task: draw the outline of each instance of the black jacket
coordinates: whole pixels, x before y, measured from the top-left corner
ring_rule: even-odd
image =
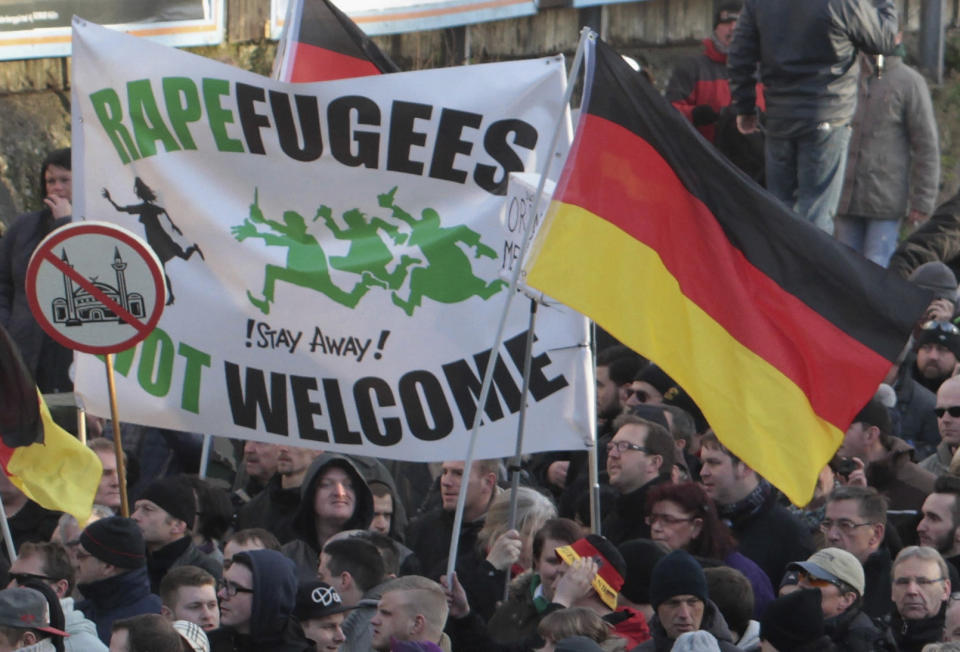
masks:
[[[634,539],[650,537],[650,527],[645,523],[646,498],[649,490],[656,486],[670,481],[670,478],[661,476],[650,481],[638,489],[626,494],[619,495],[616,500],[614,508],[603,520],[602,531],[605,537],[615,545]]]
[[[77,604],[77,608],[89,619],[96,624],[98,634],[103,643],[109,643],[113,624],[117,620],[143,614],[160,614],[162,605],[160,598],[151,592],[146,567],[141,567],[109,578],[77,586],[85,599]]]
[[[857,101],[859,66],[857,55],[859,50],[872,54],[887,54],[893,52],[898,25],[894,1],[888,0],[746,0],[740,13],[728,57],[732,101],[737,114],[753,114],[756,100],[756,73],[758,63],[766,104],[768,134],[785,138],[794,137],[813,130],[821,123],[826,122],[836,125],[848,124],[852,119]]]
[[[895,652],[897,648],[895,643],[888,631],[877,626],[868,615],[859,609],[851,609],[844,613],[824,621],[825,632],[836,645],[847,652]]]
[[[717,640],[718,647],[721,652],[739,652],[740,648],[734,644],[732,635],[727,624],[719,610],[709,599],[705,605],[700,629],[713,635]],[[633,648],[631,652],[668,652],[672,650],[676,639],[671,639],[655,614],[650,623],[651,639]]]
[[[420,563],[425,577],[434,578],[444,574],[449,553],[454,517],[454,512],[436,508],[410,521],[406,534],[406,545],[412,549]],[[474,521],[462,523],[458,547],[458,561],[465,556],[471,557],[475,555],[478,535],[483,526],[483,517]]]
[[[865,587],[862,607],[862,611],[872,618],[880,619],[891,613],[895,608],[891,598],[891,572],[892,560],[890,552],[886,547],[881,547],[869,556],[863,565],[865,577]]]
[[[286,489],[281,486],[281,478],[280,474],[275,474],[268,482],[266,488],[241,507],[237,514],[236,521],[236,529],[263,528],[273,533],[282,545],[295,537],[292,522],[300,503],[300,486]]]
[[[162,579],[170,569],[187,565],[198,567],[210,573],[217,581],[221,580],[223,565],[214,556],[203,552],[196,546],[191,537],[185,536],[179,540],[175,541],[152,553],[148,553],[147,565],[151,588],[154,593],[159,593],[159,586]]]
[[[948,603],[944,602],[939,612],[932,617],[919,620],[903,620],[896,610],[892,612],[887,621],[900,652],[920,652],[926,644],[940,641],[943,634],[946,607]]]

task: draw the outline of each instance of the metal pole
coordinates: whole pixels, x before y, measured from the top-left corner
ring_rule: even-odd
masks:
[[[595,418],[590,425],[591,438],[588,448],[588,467],[591,531],[598,535],[602,534],[601,529],[601,517],[599,487],[598,455],[597,446],[597,422]],[[596,323],[591,321],[590,329],[591,346],[594,364],[594,377],[596,377]]]
[[[12,537],[2,498],[0,498],[0,528],[2,531],[8,554],[11,563],[17,559],[16,549]]]
[[[521,395],[522,399],[519,410],[517,436],[515,455],[510,464],[511,478],[511,488],[508,530],[516,529],[518,493],[522,460],[522,448],[526,417],[529,384],[532,367],[532,350],[537,313],[538,303],[536,299],[530,297],[530,313],[527,338],[525,348]],[[510,581],[512,579],[508,568],[505,579],[504,592],[504,601],[508,598]]]
[[[499,355],[499,349],[503,342],[507,317],[518,283],[522,264],[517,264],[513,269],[504,307],[497,330],[488,365],[485,371],[464,464],[463,477],[468,479],[473,460],[476,440],[481,420],[481,416],[489,393],[494,371]],[[450,586],[453,586],[453,578],[458,550],[468,483],[461,481],[451,536],[451,542],[446,575]],[[596,35],[588,27],[581,30],[581,36],[571,70],[570,78],[564,97],[562,107],[567,108],[575,85],[571,80],[575,79],[583,60],[587,41],[595,39]],[[563,119],[561,115],[549,146],[547,159],[538,187],[532,213],[535,217],[538,213],[541,198],[553,156],[557,146],[563,125]],[[526,226],[520,254],[519,261],[523,260],[536,219],[531,219]]]
[[[113,361],[113,354],[108,353],[105,357],[106,361],[107,380],[111,409],[111,416],[113,425],[114,445],[120,489],[121,505],[121,516],[126,517],[130,516],[127,492],[126,472],[123,453],[120,420],[118,414]]]
[[[206,478],[207,467],[209,462],[209,456],[212,443],[212,436],[209,434],[203,434],[203,440],[198,474],[201,479]]]

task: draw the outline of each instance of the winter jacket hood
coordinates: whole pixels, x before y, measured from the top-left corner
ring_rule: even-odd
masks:
[[[268,640],[282,633],[285,629],[295,606],[297,585],[297,579],[294,564],[280,553],[272,550],[256,550],[236,554],[233,559],[240,561],[247,560],[252,570],[253,601],[249,629],[251,637],[255,640]]]
[[[353,516],[344,523],[342,530],[367,529],[373,515],[373,505],[372,494],[363,476],[349,458],[343,455],[324,453],[315,459],[307,469],[301,487],[301,501],[293,521],[293,528],[299,538],[307,543],[315,550],[319,551],[321,543],[316,540],[314,498],[320,479],[327,470],[334,467],[343,469],[351,479],[355,495],[355,505]]]

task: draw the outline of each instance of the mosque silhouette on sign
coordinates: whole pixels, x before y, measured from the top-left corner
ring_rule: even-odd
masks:
[[[73,280],[63,272],[65,296],[56,298],[52,301],[53,319],[55,323],[61,323],[67,326],[77,326],[87,323],[106,322],[111,321],[126,322],[100,300],[81,287],[75,288]],[[116,272],[116,288],[93,277],[89,278],[92,285],[118,304],[132,316],[138,318],[144,318],[146,314],[143,296],[136,292],[127,292],[125,273],[127,265],[120,255],[118,248],[115,248],[114,262],[110,265]],[[61,255],[61,261],[72,269],[64,248]]]

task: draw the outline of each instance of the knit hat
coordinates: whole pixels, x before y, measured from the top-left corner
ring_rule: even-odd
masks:
[[[742,3],[736,0],[729,0],[731,1],[721,2],[715,11],[713,25],[714,29],[722,22],[732,22],[737,20],[738,16],[742,9]]]
[[[177,477],[165,477],[154,481],[147,486],[140,496],[138,500],[149,500],[168,513],[171,517],[184,521],[189,529],[193,528],[196,512],[196,498],[191,487],[184,481]]]
[[[863,568],[859,560],[849,552],[838,548],[830,547],[818,551],[812,555],[804,562],[795,562],[788,565],[788,569],[799,568],[815,578],[832,582],[842,581],[853,588],[862,597],[865,586],[865,577]]]
[[[931,261],[918,266],[908,277],[908,281],[923,288],[934,292],[934,299],[944,298],[956,303],[958,283],[953,271],[945,263],[938,261]]]
[[[647,539],[636,539],[620,544],[619,550],[625,561],[627,569],[623,586],[621,592],[627,599],[636,604],[650,604],[650,583],[653,569],[658,562],[667,555],[667,551],[662,545]]]
[[[69,636],[66,632],[51,626],[50,622],[49,605],[46,598],[39,591],[29,588],[18,587],[0,590],[0,626],[22,629],[33,629],[59,636]]]
[[[675,596],[682,595],[692,595],[706,603],[708,599],[708,588],[705,575],[701,566],[690,554],[683,550],[674,550],[659,561],[653,569],[650,587],[650,602],[655,609],[663,602]]]
[[[568,565],[581,558],[594,558],[599,567],[598,571],[592,582],[592,586],[603,602],[613,610],[617,609],[617,602],[618,594],[623,585],[626,571],[626,564],[623,557],[614,545],[604,537],[594,534],[590,534],[569,545],[556,548],[557,555]]]
[[[939,321],[930,321],[923,324],[921,328],[916,332],[916,344],[918,348],[927,344],[939,344],[947,348],[956,356],[960,359],[960,333],[955,325],[949,322]]]
[[[132,569],[143,567],[146,562],[144,538],[139,527],[133,519],[117,516],[113,516],[93,522],[84,529],[80,537],[80,544],[91,555],[104,562],[121,568]]]
[[[719,644],[716,638],[709,632],[701,630],[682,633],[676,640],[670,652],[720,652]]]
[[[301,582],[298,586],[296,598],[296,604],[293,614],[300,622],[312,619],[317,619],[349,610],[353,608],[344,605],[340,596],[332,586],[319,580],[315,579]]]
[[[768,604],[761,622],[761,640],[767,641],[780,652],[787,652],[816,640],[823,636],[824,630],[821,592],[817,589],[801,589],[779,598]]]
[[[888,409],[878,399],[872,399],[860,410],[854,418],[852,423],[864,423],[870,426],[874,426],[878,427],[880,431],[888,435],[892,434],[892,423]]]

